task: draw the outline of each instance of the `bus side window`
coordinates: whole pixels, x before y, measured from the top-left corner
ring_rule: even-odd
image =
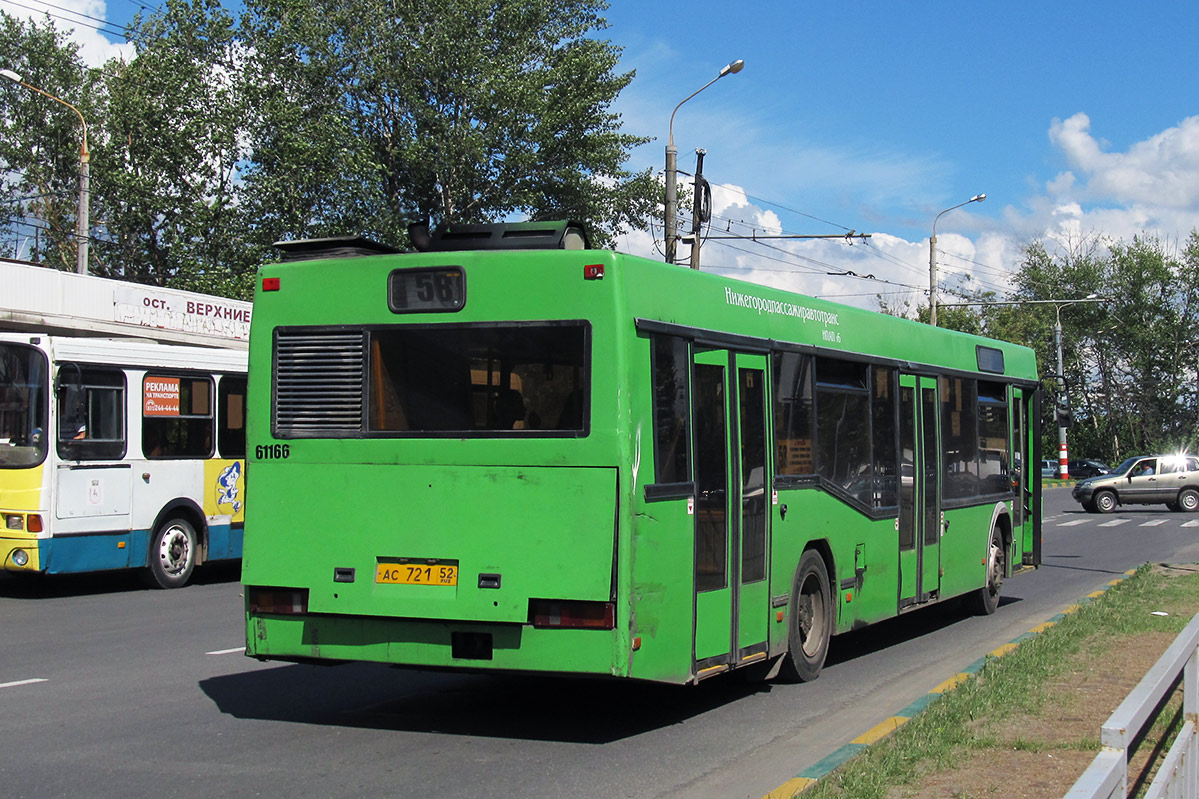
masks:
[[[651,355],[655,465],[655,481],[660,484],[684,483],[691,480],[688,454],[688,372],[689,358],[686,340],[674,336],[656,335],[651,337],[652,351]]]
[[[143,382],[143,411],[142,426],[143,454],[148,458],[206,458],[212,456],[214,424],[212,379],[208,377],[182,376],[147,373]]]
[[[61,458],[72,460],[103,460],[120,459],[125,455],[124,376],[121,370],[90,367],[72,363],[61,365],[57,384],[58,410],[58,453]]]
[[[812,379],[811,356],[793,352],[780,352],[773,355],[774,385],[775,390],[774,407],[776,474],[794,476],[815,474],[816,470],[813,445],[814,435],[814,403]]]
[[[220,410],[217,435],[219,452],[222,458],[235,459],[244,458],[246,451],[245,407],[246,403],[246,377],[223,376],[220,381],[218,392],[218,406]]]

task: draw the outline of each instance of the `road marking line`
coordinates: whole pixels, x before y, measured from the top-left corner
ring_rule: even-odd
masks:
[[[1195,527],[1199,526],[1199,520],[1192,520],[1186,522],[1181,525],[1181,527],[1188,528]]]
[[[1127,523],[1131,520],[1127,519],[1118,519],[1100,524],[1101,527],[1114,527],[1122,525]]]
[[[1055,526],[1063,527],[1070,526],[1075,526],[1085,524],[1091,520],[1083,518],[1085,519],[1078,519],[1061,523]]]
[[[4,683],[0,683],[0,688],[4,688],[15,687],[39,683],[49,681],[45,678],[34,678],[8,682]]]
[[[223,655],[237,653],[244,653],[245,649],[245,645],[234,648],[205,652],[206,655]]]
[[[1162,519],[1163,520],[1154,520],[1145,522],[1139,525],[1141,527],[1153,527],[1161,525],[1166,523],[1166,520]]]

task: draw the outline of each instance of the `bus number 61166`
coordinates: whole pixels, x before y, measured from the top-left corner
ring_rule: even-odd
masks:
[[[255,446],[255,455],[258,460],[270,460],[287,459],[290,454],[290,444],[268,444]]]

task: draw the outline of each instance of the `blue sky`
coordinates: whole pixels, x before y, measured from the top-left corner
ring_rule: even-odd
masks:
[[[612,0],[604,36],[623,49],[621,68],[637,74],[616,105],[628,131],[656,139],[634,153],[633,167],[661,170],[670,110],[733,59],[745,59],[744,71],[722,79],[680,108],[674,129],[681,170],[692,171],[696,146],[706,148],[705,175],[716,186],[713,223],[736,232],[837,233],[850,229],[872,234],[868,243],[775,241],[770,245],[708,242],[703,251],[704,268],[872,308],[880,292],[893,302],[927,303],[929,237],[936,214],[981,192],[988,198],[942,216],[937,228],[941,302],[956,289],[1003,288],[1024,243],[1038,237],[1063,248],[1089,234],[1127,239],[1144,231],[1178,247],[1199,223],[1199,121],[1195,83],[1199,4],[1006,0],[1002,3],[898,2],[819,3],[767,0],[738,4],[696,0]],[[138,8],[135,0],[88,1],[85,13],[122,22]],[[656,245],[649,234],[630,234],[620,248],[652,256]],[[93,40],[89,56],[99,59],[104,48]],[[77,0],[52,0],[65,8]]]

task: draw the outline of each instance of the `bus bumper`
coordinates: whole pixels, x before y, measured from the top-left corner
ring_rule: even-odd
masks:
[[[538,629],[529,624],[503,623],[473,623],[401,618],[298,615],[247,614],[247,655],[261,659],[304,662],[319,661],[368,661],[415,667],[507,671],[536,671],[596,676],[628,677],[628,657],[618,657],[618,635],[616,630],[561,629]]]
[[[6,571],[24,573],[36,573],[42,571],[39,542],[38,538],[31,536],[8,536],[0,537],[0,568]]]

